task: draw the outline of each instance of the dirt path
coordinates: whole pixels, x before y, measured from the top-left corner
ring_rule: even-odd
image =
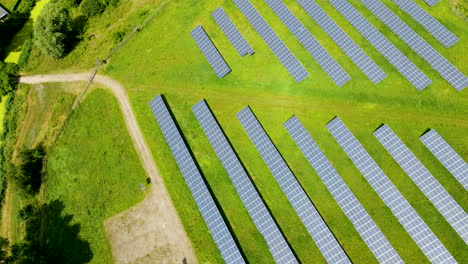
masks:
[[[120,83],[106,76],[96,75],[93,81],[103,84],[111,90],[117,99],[123,115],[125,123],[141,162],[152,183],[151,192],[143,202],[128,210],[106,220],[104,224],[112,249],[115,263],[182,263],[184,259],[188,263],[197,263],[192,247],[166,189],[153,158],[135,118],[125,89]],[[50,82],[66,82],[87,81],[90,73],[69,73],[64,74],[21,76],[19,82],[29,84],[36,84]]]
[[[1,231],[2,237],[6,238],[11,242],[14,240],[12,239],[13,233],[13,227],[12,225],[14,220],[13,218],[14,216],[12,212],[13,211],[13,207],[12,203],[14,199],[11,198],[11,187],[7,186],[2,207],[2,213],[1,217],[2,221]]]

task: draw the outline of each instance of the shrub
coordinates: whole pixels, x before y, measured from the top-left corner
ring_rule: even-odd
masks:
[[[80,6],[81,11],[85,16],[90,17],[101,14],[105,10],[106,6],[99,0],[83,0]]]
[[[18,156],[19,156],[20,164],[17,169],[14,177],[17,183],[21,190],[25,191],[26,194],[35,194],[39,190],[41,182],[41,178],[43,165],[43,161],[45,154],[45,150],[43,146],[39,146],[33,149],[25,149],[20,152]]]
[[[66,6],[75,8],[79,6],[81,2],[81,0],[63,0],[64,5]]]
[[[36,214],[36,209],[33,205],[29,204],[28,205],[22,208],[18,211],[17,217],[18,221],[25,221],[29,220],[32,216]]]
[[[121,42],[124,39],[128,32],[128,30],[121,30],[119,31],[113,32],[112,34],[112,38],[114,42],[114,44],[117,43]]]
[[[117,5],[119,1],[120,0],[104,0],[105,4],[112,7],[118,6]]]
[[[3,96],[12,91],[15,89],[17,82],[16,78],[19,68],[16,64],[12,63],[7,63],[0,61],[0,96]]]

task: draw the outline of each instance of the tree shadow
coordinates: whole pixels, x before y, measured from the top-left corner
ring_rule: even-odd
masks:
[[[66,45],[65,56],[72,52],[79,43],[83,38],[83,34],[84,34],[88,19],[85,15],[80,15],[76,17],[72,20],[71,26],[71,30],[69,34],[67,36],[67,41]]]
[[[93,255],[89,243],[81,239],[79,235],[81,227],[80,224],[72,223],[73,215],[62,213],[65,207],[62,201],[56,200],[43,205],[36,213],[35,219],[29,222],[26,227],[26,241],[37,241],[40,246],[40,253],[45,263],[60,263],[64,264],[71,263],[77,264],[82,263],[87,263],[91,260]],[[43,217],[43,229],[41,232],[41,214]]]
[[[31,37],[31,32],[33,32],[33,21],[32,19],[28,19],[24,25],[22,29],[20,29],[13,39],[8,47],[7,51],[10,52],[14,52],[21,51],[25,41],[29,38]]]

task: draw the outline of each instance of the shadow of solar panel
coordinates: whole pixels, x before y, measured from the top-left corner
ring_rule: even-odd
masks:
[[[150,102],[150,106],[174,158],[189,188],[203,218],[223,258],[226,263],[245,263],[242,256],[213,199],[182,137],[161,95],[159,95]]]
[[[199,25],[190,32],[197,45],[219,78],[222,78],[232,71],[209,37],[202,27]]]
[[[216,120],[204,100],[202,100],[191,108],[201,126],[210,143],[228,174],[255,225],[266,241],[272,255],[277,263],[298,263],[294,255],[278,227],[269,212],[247,174]]]
[[[326,125],[327,128],[337,142],[380,197],[426,256],[432,263],[457,263],[451,254],[429,228],[423,220],[411,206],[369,154],[344,124],[340,118],[336,117]]]
[[[459,182],[468,192],[468,163],[464,161],[460,155],[458,155],[452,147],[434,130],[430,130],[419,138],[423,143],[433,154],[447,169]]]
[[[330,0],[330,3],[362,34],[385,58],[409,81],[419,90],[421,90],[428,86],[432,81],[418,68],[399,50],[386,38],[371,24],[346,0]]]
[[[312,0],[296,0],[309,15],[332,39],[343,51],[360,69],[375,85],[386,77],[386,75],[380,67],[366,54],[353,41],[321,8],[317,3]]]
[[[459,39],[451,32],[439,22],[418,5],[412,0],[391,0],[395,3],[405,12],[421,25],[446,47],[448,48],[454,45]]]
[[[294,15],[281,0],[266,0],[266,2],[275,13],[282,21],[304,47],[334,81],[339,86],[341,86],[351,79],[350,77],[344,70],[331,56],[312,35],[310,32]]]
[[[278,36],[252,5],[249,0],[233,0],[234,3],[247,19],[256,31],[270,48],[283,65],[294,78],[298,82],[304,80],[309,74],[303,66],[286,46]]]
[[[418,54],[425,60],[447,81],[458,91],[462,91],[468,84],[468,78],[454,66],[422,38],[381,2],[377,0],[360,0],[368,9],[386,25],[407,44]]]
[[[249,107],[247,106],[236,115],[238,119],[267,166],[299,217],[328,263],[351,263],[348,257],[324,221],[284,160]]]
[[[297,117],[294,116],[284,123],[284,126],[311,165],[317,173],[343,211],[354,226],[362,238],[379,262],[391,264],[400,263],[404,263],[398,254],[361,204],[346,184],[304,127]]]
[[[425,2],[430,6],[432,7],[433,6],[439,2],[441,0],[424,0],[424,2]]]
[[[391,129],[388,125],[384,125],[375,131],[373,134],[419,188],[438,210],[466,243],[468,243],[468,216],[463,209],[452,197],[437,180],[417,158],[401,140]]]
[[[233,23],[231,19],[230,19],[222,8],[223,7],[218,7],[212,14],[212,16],[215,20],[218,25],[234,47],[240,56],[244,56],[248,54],[253,55],[254,51],[241,34],[237,28]]]

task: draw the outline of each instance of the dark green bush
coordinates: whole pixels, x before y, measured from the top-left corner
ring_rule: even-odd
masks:
[[[9,93],[15,89],[17,84],[17,73],[19,69],[18,65],[17,65],[13,63],[7,63],[0,61],[0,96],[3,96]]]
[[[121,42],[125,37],[127,34],[129,30],[121,30],[119,31],[113,32],[112,34],[112,38],[114,42],[114,44],[117,43]]]
[[[29,220],[32,216],[36,214],[36,209],[33,205],[29,204],[19,210],[17,216],[18,221],[22,222],[25,221]]]
[[[117,6],[117,5],[119,2],[119,0],[102,0],[104,1],[106,5],[113,7]]]
[[[75,8],[79,6],[82,1],[80,0],[64,0],[62,1],[64,5],[68,7],[72,7]]]
[[[105,11],[106,6],[99,0],[83,0],[80,5],[81,12],[86,16],[88,17],[92,17],[100,14]]]
[[[32,149],[24,149],[19,153],[18,157],[20,164],[17,169],[14,178],[19,188],[27,194],[33,194],[37,193],[40,187],[41,183],[41,178],[43,165],[43,161],[45,156],[45,149],[42,145]]]

